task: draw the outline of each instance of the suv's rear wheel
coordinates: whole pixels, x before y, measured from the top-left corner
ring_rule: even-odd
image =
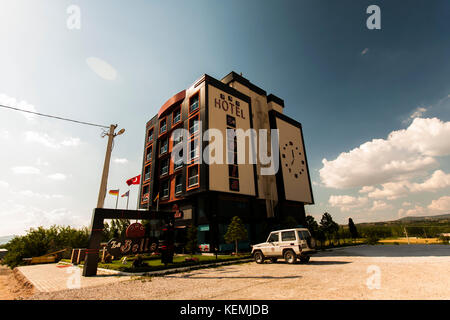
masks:
[[[283,256],[286,262],[290,264],[294,264],[295,263],[297,259],[295,253],[291,250],[286,250]]]
[[[261,251],[256,251],[254,254],[254,258],[256,263],[260,264],[264,262],[264,256]]]
[[[310,258],[310,256],[302,256],[301,255],[300,260],[302,263],[306,263],[309,262]]]

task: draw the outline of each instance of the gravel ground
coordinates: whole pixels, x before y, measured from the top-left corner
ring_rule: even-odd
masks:
[[[32,299],[113,299],[196,299],[200,300],[209,299],[221,300],[242,299],[282,300],[287,299],[299,300],[304,299],[450,299],[450,246],[442,245],[382,245],[378,246],[362,246],[323,252],[313,257],[308,264],[288,265],[281,260],[277,263],[267,263],[260,265],[253,262],[244,264],[199,270],[161,277],[145,278],[78,290],[69,290],[50,293],[39,293],[34,295]]]

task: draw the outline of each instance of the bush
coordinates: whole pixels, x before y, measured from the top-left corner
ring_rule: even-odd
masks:
[[[368,235],[366,239],[366,243],[370,245],[374,245],[377,244],[380,239],[379,238],[376,234],[372,234]]]
[[[23,264],[23,258],[37,257],[64,249],[67,249],[63,256],[65,258],[70,257],[70,255],[72,248],[83,248],[87,247],[89,234],[87,228],[79,230],[69,227],[53,226],[47,229],[40,227],[36,229],[30,229],[26,235],[16,237],[6,244],[5,247],[8,251],[4,258],[3,263],[13,268]]]

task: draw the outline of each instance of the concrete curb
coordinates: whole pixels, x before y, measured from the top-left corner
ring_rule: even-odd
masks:
[[[146,272],[139,272],[135,273],[125,272],[108,269],[102,268],[98,268],[97,270],[114,275],[121,276],[161,276],[178,273],[185,272],[193,270],[202,269],[213,267],[243,263],[250,262],[254,260],[251,258],[245,258],[247,259],[242,259],[230,261],[226,261],[215,263],[203,264],[184,267],[161,270]],[[59,262],[59,264],[72,265],[71,263],[65,262]]]

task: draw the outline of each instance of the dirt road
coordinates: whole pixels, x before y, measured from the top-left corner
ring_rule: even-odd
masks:
[[[260,265],[253,262],[244,264],[195,271],[142,280],[127,281],[94,288],[35,294],[34,299],[209,299],[223,300],[228,299],[400,299],[450,299],[450,246],[442,245],[391,245],[382,245],[378,246],[364,246],[327,251],[314,256],[308,264],[289,265],[281,261],[277,263],[267,263]]]
[[[33,288],[26,280],[21,274],[17,274],[16,272],[5,266],[0,265],[0,300],[6,300],[23,299],[32,296],[34,292]]]

